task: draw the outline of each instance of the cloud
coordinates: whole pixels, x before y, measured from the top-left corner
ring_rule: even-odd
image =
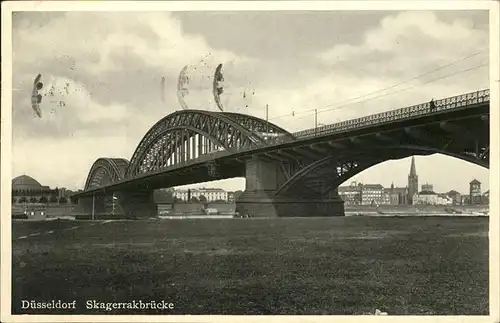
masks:
[[[87,174],[95,160],[95,156],[114,157],[119,158],[131,154],[128,145],[127,138],[120,134],[107,136],[104,141],[96,140],[96,138],[75,134],[74,136],[66,137],[61,137],[56,140],[49,138],[34,138],[33,140],[17,141],[12,148],[12,161],[16,168],[13,175],[27,174],[36,178],[42,185],[46,185],[71,188],[69,189],[83,188]],[[108,144],[112,142],[114,144],[111,150]]]
[[[18,16],[14,31],[14,87],[24,88],[24,92],[18,92],[14,102],[14,123],[32,125],[25,113],[29,99],[26,95],[31,87],[31,81],[38,72],[46,78],[66,79],[75,88],[86,92],[86,96],[65,93],[65,100],[72,103],[66,110],[71,111],[73,118],[83,121],[82,127],[94,125],[98,127],[87,129],[89,133],[95,131],[99,135],[99,128],[109,122],[109,114],[119,118],[130,117],[123,112],[143,114],[148,113],[158,116],[162,114],[164,108],[160,104],[160,80],[162,76],[167,75],[168,84],[174,94],[174,77],[185,63],[199,58],[201,54],[212,51],[200,37],[183,35],[180,29],[179,22],[168,14],[154,13],[139,15],[128,13],[77,13],[71,12],[56,18],[40,27],[30,23],[31,12],[26,17]],[[220,51],[216,54],[225,59],[235,59],[234,55],[226,51]],[[58,109],[59,122],[67,122],[68,114],[63,113]],[[43,106],[45,113],[54,109],[49,100]],[[177,104],[171,95],[168,105],[173,109]],[[95,121],[103,119],[101,125],[96,125],[88,119]],[[57,122],[54,117],[46,122]]]
[[[414,12],[388,13],[379,23],[364,24],[355,31],[356,25],[350,25],[357,37],[329,37],[329,33],[322,31],[321,36],[327,46],[315,40],[316,47],[292,47],[293,35],[283,36],[287,31],[285,22],[277,30],[265,30],[279,46],[288,46],[293,52],[281,52],[281,60],[270,54],[271,46],[267,44],[261,56],[258,51],[263,35],[250,36],[259,30],[245,27],[245,48],[252,48],[251,58],[229,41],[223,48],[224,33],[215,35],[220,40],[216,49],[204,31],[214,24],[209,18],[196,30],[183,28],[182,15],[159,12],[106,12],[22,13],[14,15],[13,42],[13,87],[22,90],[13,92],[14,173],[30,172],[46,185],[82,187],[93,160],[103,156],[130,157],[144,134],[161,118],[180,108],[175,95],[179,71],[188,64],[192,81],[189,95],[185,98],[191,108],[217,110],[212,98],[210,78],[217,63],[224,63],[226,86],[222,99],[228,111],[237,111],[265,118],[268,104],[270,121],[292,131],[313,127],[316,109],[319,122],[325,124],[480,89],[489,87],[487,68],[474,67],[488,62],[487,55],[488,41],[488,31],[482,26],[478,27],[462,13],[459,18],[441,18],[435,12]],[[52,162],[61,166],[68,162],[75,162],[76,168],[63,176],[46,171],[43,164],[24,158],[31,147],[36,154],[42,154],[44,145],[58,159]],[[46,92],[54,85],[57,95],[43,97],[41,120],[32,113],[30,99],[33,78],[42,72]],[[315,37],[321,25],[309,30],[304,23],[301,28],[293,31],[303,44],[312,44],[306,37]],[[161,97],[161,77],[165,79],[165,97]],[[416,79],[412,78],[433,70],[437,71]],[[218,20],[221,29],[231,28]],[[467,68],[472,70],[448,77]],[[389,87],[370,96],[365,94]],[[239,24],[239,19],[233,19],[230,24]],[[467,60],[462,58],[477,52]]]
[[[322,61],[333,67],[351,66],[356,62],[363,62],[363,70],[373,72],[396,73],[403,76],[414,75],[417,71],[437,65],[445,64],[478,51],[488,49],[488,32],[483,29],[475,29],[470,21],[465,19],[458,19],[448,23],[438,19],[436,13],[426,11],[404,12],[384,18],[378,27],[365,33],[363,43],[356,45],[342,44],[317,55]],[[382,64],[391,61],[391,65]]]
[[[482,89],[488,87],[488,31],[483,29],[475,29],[468,20],[463,19],[446,22],[439,20],[434,12],[405,12],[391,15],[383,19],[377,27],[366,32],[362,41],[355,44],[346,43],[336,44],[326,51],[311,56],[312,67],[309,74],[302,73],[303,86],[299,89],[276,90],[274,97],[273,108],[277,110],[277,114],[284,113],[292,107],[304,110],[309,109],[309,121],[313,120],[315,107],[319,111],[321,122],[327,123],[420,103],[435,98],[445,97]],[[295,130],[300,126],[289,117],[281,122],[286,126]],[[319,65],[314,66],[315,59],[319,59]],[[378,92],[371,95],[365,95],[373,92]]]
[[[140,15],[128,13],[81,13],[70,12],[52,17],[30,13],[19,14],[14,17],[13,40],[13,87],[22,90],[13,92],[13,138],[15,149],[14,172],[25,172],[34,167],[43,170],[42,163],[28,168],[29,160],[23,160],[24,150],[37,150],[41,144],[52,143],[58,148],[59,163],[73,155],[85,145],[84,154],[88,168],[97,157],[123,152],[119,157],[129,158],[143,135],[158,119],[178,108],[174,93],[177,74],[186,62],[195,61],[210,51],[225,59],[236,59],[229,51],[214,51],[206,45],[202,37],[182,34],[178,20],[167,13],[148,13]],[[43,117],[37,118],[31,109],[31,92],[32,82],[37,73],[41,73],[44,84],[41,108]],[[170,91],[166,102],[162,104],[160,96],[160,80],[164,75]],[[83,172],[75,170],[74,174],[68,174],[74,184],[75,173],[81,188]],[[60,176],[53,174],[47,184],[61,182]],[[81,144],[82,137],[88,138],[88,144]],[[106,147],[105,151],[98,147]]]

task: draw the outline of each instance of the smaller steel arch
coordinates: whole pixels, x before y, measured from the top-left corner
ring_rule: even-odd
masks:
[[[340,184],[351,177],[377,164],[394,158],[398,159],[408,157],[414,155],[428,155],[438,153],[473,163],[482,167],[489,168],[487,163],[474,157],[463,154],[441,150],[436,148],[411,145],[400,145],[398,146],[378,146],[353,152],[347,151],[337,155],[329,155],[308,165],[296,173],[289,179],[277,190],[276,195],[280,195],[284,194],[289,190],[308,174],[319,168],[329,165],[333,161],[341,161],[346,158],[353,159],[359,158],[365,156],[371,156],[372,160],[365,163],[342,175],[332,182],[331,188]],[[380,156],[380,150],[391,150],[395,152],[388,158]]]
[[[331,154],[315,161],[301,169],[297,172],[291,177],[277,190],[276,195],[284,194],[300,181],[302,179],[316,170],[323,167],[327,167],[348,157],[353,157],[361,155],[361,151],[354,152],[346,151],[336,155]]]
[[[98,158],[93,164],[88,174],[85,186],[85,190],[97,187],[102,185],[106,177],[112,182],[116,182],[120,180],[124,179],[125,174],[127,167],[128,169],[129,161],[122,158]]]

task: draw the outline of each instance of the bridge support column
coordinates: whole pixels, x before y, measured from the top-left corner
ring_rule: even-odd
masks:
[[[128,191],[115,192],[116,202],[119,209],[118,212],[122,213],[128,218],[144,218],[157,217],[157,209],[156,204],[153,197],[153,190],[132,190]]]
[[[106,213],[105,196],[97,194],[94,196],[86,196],[78,198],[78,203],[75,209],[76,213],[82,215],[90,215],[94,214],[95,216]]]
[[[250,214],[256,217],[309,217],[332,216],[344,216],[344,203],[336,191],[332,192],[329,197],[315,196],[308,192],[301,194],[295,193],[282,196],[276,196],[276,191],[285,181],[285,177],[278,162],[273,162],[261,159],[257,157],[254,157],[246,162],[246,186],[245,190],[236,202],[236,211],[242,214]]]
[[[286,197],[276,196],[271,192],[250,192],[244,191],[236,203],[236,211],[242,214],[250,214],[255,217],[317,217],[344,216],[344,202],[340,197],[336,198],[330,198],[326,199],[309,197],[295,196],[284,196]]]
[[[82,197],[78,197],[78,203],[75,209],[76,212],[83,215],[92,214],[93,203],[92,199],[94,198],[91,196],[86,196]]]

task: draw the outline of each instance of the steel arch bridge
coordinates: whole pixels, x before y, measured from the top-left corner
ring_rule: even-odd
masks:
[[[87,178],[85,186],[85,190],[95,188],[104,185],[113,183],[124,179],[126,171],[129,165],[129,161],[125,159],[121,158],[100,158],[95,161],[90,170]]]
[[[91,168],[86,181],[85,190],[91,189],[126,179],[131,178],[187,162],[215,152],[222,151],[233,153],[243,149],[250,149],[263,146],[268,138],[278,136],[285,141],[295,140],[295,136],[284,129],[270,122],[251,116],[238,113],[224,112],[212,112],[200,110],[181,110],[168,115],[157,122],[143,137],[129,161],[117,158],[99,158]]]
[[[133,209],[137,203],[136,214],[153,209],[149,195],[155,189],[236,177],[246,177],[246,188],[238,203],[243,209],[257,210],[263,205],[271,208],[266,211],[255,211],[261,214],[306,214],[317,212],[322,214],[343,213],[343,205],[335,188],[353,176],[366,169],[382,162],[417,155],[444,154],[488,168],[490,163],[489,112],[490,107],[489,90],[482,90],[461,95],[376,114],[294,133],[258,118],[237,113],[184,110],[167,115],[150,128],[135,150],[130,160],[111,158],[99,158],[89,171],[84,192],[76,193],[75,197],[85,198],[117,192],[123,202],[130,204],[124,208]]]

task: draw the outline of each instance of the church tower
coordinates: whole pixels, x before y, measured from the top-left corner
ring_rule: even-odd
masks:
[[[416,172],[415,161],[414,157],[413,155],[411,162],[410,175],[409,173],[408,180],[408,204],[413,204],[413,197],[415,193],[418,193],[418,176]]]

